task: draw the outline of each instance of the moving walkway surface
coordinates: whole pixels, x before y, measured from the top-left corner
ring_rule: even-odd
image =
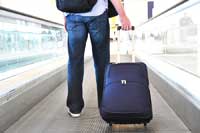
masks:
[[[153,109],[153,113],[154,117],[152,121],[148,124],[146,128],[141,125],[130,125],[125,127],[121,126],[115,125],[111,128],[101,118],[97,106],[96,86],[93,65],[93,61],[88,61],[85,65],[85,71],[83,87],[84,88],[83,92],[84,92],[85,107],[80,118],[72,118],[68,116],[67,111],[65,104],[67,93],[67,87],[66,82],[63,83],[38,104],[31,109],[31,110],[18,120],[18,121],[5,131],[5,133],[69,133],[85,132],[87,133],[92,132],[90,133],[101,132],[121,132],[154,133],[191,133],[188,129],[163,99],[152,85],[150,85]],[[122,60],[127,60],[131,58],[126,57]]]

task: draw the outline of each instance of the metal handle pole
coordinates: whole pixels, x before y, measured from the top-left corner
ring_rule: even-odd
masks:
[[[122,28],[123,27],[119,26],[117,28],[117,58],[116,63],[120,63],[120,31]],[[133,25],[131,28],[132,32],[135,28]]]

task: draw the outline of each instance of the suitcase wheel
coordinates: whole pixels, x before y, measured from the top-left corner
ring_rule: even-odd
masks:
[[[109,123],[110,128],[112,125],[112,123]]]
[[[144,123],[145,128],[147,125],[147,123]]]

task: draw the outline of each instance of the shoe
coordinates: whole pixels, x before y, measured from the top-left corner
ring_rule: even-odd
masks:
[[[79,115],[82,113],[74,113],[70,112],[69,108],[68,110],[68,114],[73,118],[77,118],[81,116]]]

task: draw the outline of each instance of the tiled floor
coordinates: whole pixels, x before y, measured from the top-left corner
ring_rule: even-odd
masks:
[[[152,85],[150,86],[152,99],[153,109],[153,120],[148,124],[146,128],[141,125],[136,125],[120,126],[116,125],[112,128],[109,127],[107,123],[104,122],[101,118],[97,107],[96,88],[95,78],[92,60],[91,62],[86,63],[85,68],[84,92],[85,106],[81,117],[74,119],[69,117],[66,110],[65,103],[66,98],[67,94],[67,90],[66,81],[57,88],[48,96],[32,109],[13,125],[4,132],[7,133],[72,133],[83,132],[87,133],[106,132],[126,132],[149,133],[191,133],[187,128],[166,103],[154,88]]]

